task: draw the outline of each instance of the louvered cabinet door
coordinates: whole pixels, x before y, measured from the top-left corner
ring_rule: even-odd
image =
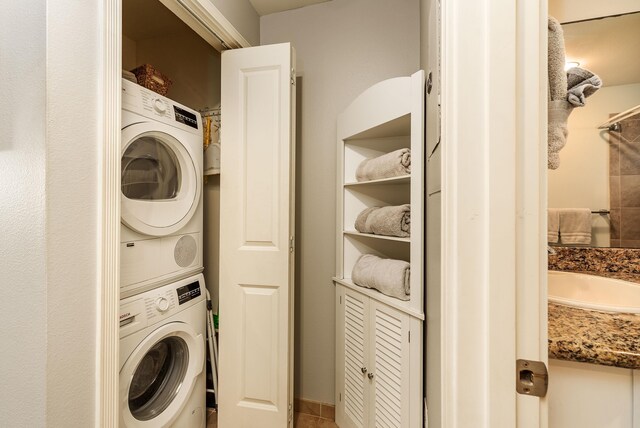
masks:
[[[367,380],[370,384],[370,399],[373,404],[370,417],[370,428],[404,428],[410,426],[410,411],[409,406],[411,401],[410,386],[410,316],[375,301],[371,301],[370,306],[371,344],[370,367]]]
[[[369,347],[369,298],[350,290],[339,287],[338,297],[338,330],[337,345],[337,369],[338,374],[337,385],[337,408],[336,418],[340,428],[369,428],[370,403],[368,399],[369,395],[367,374],[368,370],[367,351]]]

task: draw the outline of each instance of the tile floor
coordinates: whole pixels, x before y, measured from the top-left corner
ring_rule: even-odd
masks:
[[[294,417],[294,428],[338,428],[334,421],[306,414],[296,413]],[[212,410],[208,410],[207,415],[207,428],[217,428],[217,413]]]

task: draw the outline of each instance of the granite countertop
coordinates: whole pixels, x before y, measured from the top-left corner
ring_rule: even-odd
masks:
[[[640,314],[611,313],[572,307],[549,302],[548,331],[549,357],[552,358],[633,369],[640,369]],[[554,254],[548,257],[548,269],[614,278],[640,284],[640,250],[624,248],[596,248],[554,247]]]
[[[640,369],[640,315],[634,314],[609,313],[577,308],[553,303],[549,303],[548,329],[549,357],[557,359],[589,363],[633,369]]]

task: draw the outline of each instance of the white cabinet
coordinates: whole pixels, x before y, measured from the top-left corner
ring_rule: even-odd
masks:
[[[420,71],[411,76],[386,80],[373,86],[357,97],[338,119],[337,247],[336,278],[336,420],[340,427],[422,427],[422,410],[424,290],[424,160],[424,72]],[[380,257],[407,261],[410,265],[409,299],[405,301],[354,284],[350,274],[359,257],[364,254],[373,254]],[[411,204],[411,237],[382,236],[357,232],[354,226],[358,214],[368,207]],[[403,148],[411,149],[411,173],[403,176],[358,182],[355,175],[358,165],[365,159],[376,157]]]
[[[354,427],[408,427],[420,425],[420,399],[422,370],[420,365],[422,326],[420,320],[348,288],[339,285],[336,295],[338,332],[344,332],[338,335],[337,352],[337,390],[336,421],[341,428]]]

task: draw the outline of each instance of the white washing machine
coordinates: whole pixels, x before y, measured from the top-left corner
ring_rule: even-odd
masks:
[[[203,227],[202,187],[203,165],[202,124],[199,113],[138,85],[123,79],[122,86],[121,229],[121,299],[202,271],[203,267],[202,243]]]
[[[205,286],[204,277],[200,274],[121,300],[120,305],[120,371],[119,378],[120,428],[197,428],[206,426],[206,386],[205,353],[206,319]]]

